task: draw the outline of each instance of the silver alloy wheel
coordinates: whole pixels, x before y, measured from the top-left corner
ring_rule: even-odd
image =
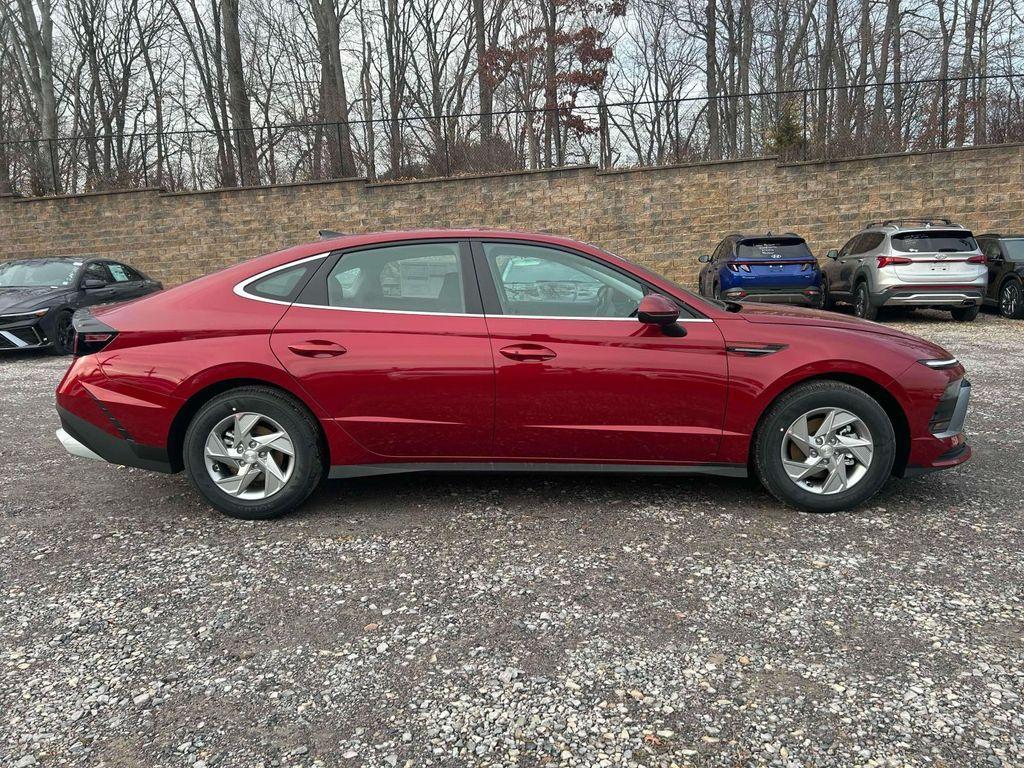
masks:
[[[294,445],[288,433],[273,419],[255,412],[240,412],[222,419],[210,432],[205,443],[204,456],[208,474],[220,489],[230,496],[248,500],[263,500],[276,494],[286,485],[292,474],[295,463]]]
[[[1007,317],[1015,317],[1018,312],[1022,298],[1020,284],[1012,280],[1003,287],[1000,308],[1003,315]]]
[[[781,448],[781,457],[784,470],[792,482],[802,489],[815,494],[830,495],[850,489],[864,478],[872,461],[874,445],[870,432],[862,419],[845,409],[824,407],[812,410],[797,418],[785,432]]]

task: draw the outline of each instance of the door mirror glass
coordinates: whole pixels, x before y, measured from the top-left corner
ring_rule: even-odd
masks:
[[[701,263],[709,263],[711,260],[711,256],[708,254],[703,254],[698,257],[698,261]]]
[[[834,260],[838,259],[839,255],[839,250],[832,248],[827,253],[827,258]]]
[[[88,277],[83,280],[82,287],[86,290],[92,290],[103,289],[107,287],[107,282],[101,279],[92,277]]]
[[[679,309],[677,305],[665,296],[654,292],[643,297],[637,311],[638,320],[642,323],[652,325],[665,326],[675,324],[679,317]]]

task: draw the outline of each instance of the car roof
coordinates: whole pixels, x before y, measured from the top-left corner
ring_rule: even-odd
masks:
[[[1024,238],[1024,233],[1020,234],[1006,233],[993,233],[985,233],[976,237],[981,238],[1013,239],[1020,239]]]

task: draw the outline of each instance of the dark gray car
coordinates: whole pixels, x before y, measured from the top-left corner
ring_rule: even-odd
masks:
[[[71,353],[71,317],[76,309],[94,305],[126,301],[161,290],[163,286],[129,265],[106,259],[48,258],[0,262],[0,351],[36,349],[48,349],[57,354]]]

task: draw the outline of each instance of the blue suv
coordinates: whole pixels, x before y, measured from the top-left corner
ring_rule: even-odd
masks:
[[[721,300],[765,302],[794,304],[817,308],[821,306],[822,294],[822,277],[817,261],[803,238],[792,233],[777,236],[770,233],[762,235],[732,234],[724,238],[712,254],[699,256],[699,261],[704,264],[699,275],[699,291],[702,296]]]

